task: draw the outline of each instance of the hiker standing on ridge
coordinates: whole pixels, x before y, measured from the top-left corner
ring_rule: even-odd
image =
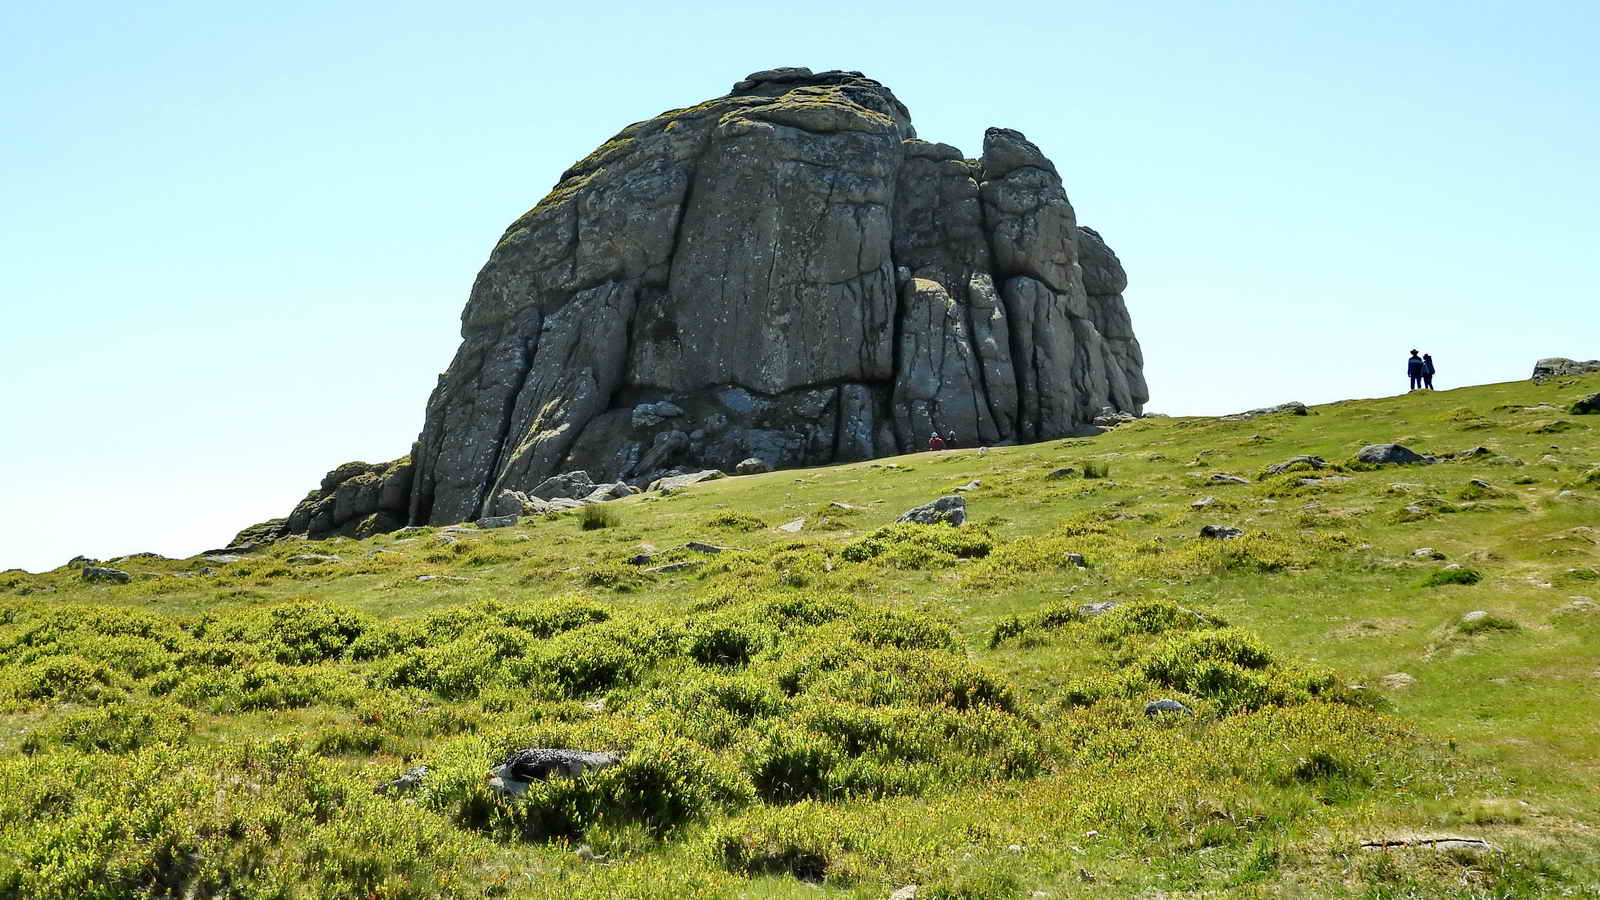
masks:
[[[1434,390],[1433,380],[1436,370],[1431,354],[1424,353],[1422,357],[1424,365],[1423,375],[1425,386],[1427,390]]]
[[[1425,370],[1424,360],[1420,358],[1419,351],[1413,349],[1407,364],[1407,370],[1410,383],[1410,390],[1417,390],[1422,387]]]
[[[943,440],[936,431],[931,433],[927,448],[931,451],[944,450],[945,444]]]

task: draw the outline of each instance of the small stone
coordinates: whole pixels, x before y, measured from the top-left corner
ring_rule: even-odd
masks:
[[[1082,569],[1088,568],[1087,562],[1081,554],[1074,552],[1065,552],[1063,556],[1064,563],[1071,566]]]
[[[850,504],[840,501],[831,501],[828,507],[846,511],[854,510],[858,508]]]
[[[285,562],[290,565],[314,565],[341,561],[341,557],[335,554],[314,554],[308,553],[292,555],[286,558]]]
[[[1224,473],[1214,473],[1207,479],[1208,483],[1217,484],[1250,484],[1249,480],[1235,475]]]
[[[645,572],[651,574],[670,574],[686,570],[693,567],[698,564],[693,561],[678,561],[644,569]]]
[[[889,895],[888,900],[916,900],[920,886],[916,884],[908,884],[896,890]]]
[[[1079,471],[1074,467],[1069,466],[1056,469],[1046,474],[1046,478],[1053,479],[1060,479],[1070,477],[1076,475]]]
[[[1474,610],[1463,614],[1460,621],[1464,624],[1480,621],[1488,617],[1489,613],[1485,610]]]
[[[1242,536],[1244,532],[1240,529],[1232,526],[1220,525],[1205,525],[1200,531],[1201,538],[1220,539],[1230,539]]]
[[[1149,717],[1155,717],[1165,714],[1191,713],[1191,712],[1184,704],[1169,698],[1163,698],[1147,703],[1144,707],[1144,714]]]
[[[955,488],[955,492],[967,492],[975,490],[981,486],[981,482],[978,480],[974,480],[966,484]]]
[[[1410,555],[1415,558],[1422,558],[1438,560],[1442,560],[1446,558],[1445,554],[1430,547],[1422,547],[1412,551]]]
[[[416,581],[420,583],[432,583],[436,582],[457,583],[465,583],[471,580],[463,576],[439,575],[421,575],[416,577]]]
[[[777,530],[787,533],[797,533],[801,531],[806,521],[803,517],[789,522],[784,523],[776,527]]]
[[[1213,496],[1207,496],[1191,503],[1190,506],[1195,509],[1205,509],[1217,503],[1217,498]]]
[[[1115,608],[1118,604],[1112,601],[1101,601],[1082,604],[1078,609],[1079,614],[1086,618],[1093,618],[1104,614]]]
[[[419,787],[422,781],[428,774],[431,769],[423,764],[409,769],[396,779],[379,785],[375,790],[380,794],[400,794],[409,792]]]
[[[603,863],[608,859],[608,854],[596,854],[590,846],[586,844],[580,846],[574,851],[574,855],[586,862],[599,863]]]
[[[1414,685],[1416,681],[1415,677],[1407,673],[1399,672],[1383,676],[1380,680],[1384,687],[1391,690],[1402,690],[1407,689]]]
[[[516,515],[505,515],[503,516],[490,516],[481,518],[475,521],[475,525],[481,529],[494,529],[515,526],[519,521],[520,517]]]
[[[739,551],[740,548],[716,545],[698,541],[689,541],[684,544],[683,548],[691,551],[709,554],[716,554],[725,551]]]
[[[218,554],[208,555],[201,557],[207,562],[217,564],[228,564],[242,561],[245,557],[235,554],[225,554]]]

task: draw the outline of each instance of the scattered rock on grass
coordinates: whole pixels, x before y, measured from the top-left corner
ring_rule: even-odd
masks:
[[[917,900],[919,889],[919,885],[915,884],[908,884],[896,890],[889,895],[888,900]]]
[[[585,772],[603,769],[618,763],[621,759],[617,754],[593,751],[541,748],[529,748],[513,752],[503,764],[490,770],[489,786],[501,794],[514,797],[523,794],[531,783],[556,778],[576,778]]]
[[[1383,676],[1380,681],[1385,688],[1392,690],[1404,690],[1414,685],[1416,681],[1415,677],[1407,673],[1399,672]]]
[[[1416,548],[1411,553],[1412,557],[1438,560],[1442,560],[1446,558],[1445,554],[1431,547]]]
[[[1190,506],[1195,509],[1205,509],[1217,503],[1217,498],[1209,495],[1191,503]]]
[[[1046,478],[1053,479],[1060,479],[1070,477],[1077,474],[1078,470],[1074,467],[1069,466],[1056,469],[1046,474]]]
[[[1084,569],[1088,568],[1087,562],[1081,554],[1074,552],[1065,552],[1063,555],[1063,561],[1068,565],[1077,568]]]
[[[1425,462],[1429,459],[1401,445],[1393,443],[1366,445],[1357,452],[1357,461],[1370,464],[1408,464]]]
[[[1579,399],[1569,409],[1569,413],[1575,415],[1600,414],[1600,393],[1595,393]]]
[[[110,583],[125,584],[131,582],[131,575],[125,571],[108,567],[85,565],[82,569],[81,577],[84,581],[96,583]]]
[[[416,577],[416,581],[420,583],[432,583],[436,582],[453,583],[465,583],[471,580],[463,576],[439,575],[421,575]]]
[[[777,530],[787,533],[797,533],[801,531],[804,526],[806,519],[800,518],[776,526]]]
[[[396,779],[382,784],[375,789],[378,794],[401,794],[409,792],[419,787],[429,772],[429,767],[422,765],[410,768]]]
[[[926,524],[947,523],[954,526],[963,525],[966,519],[966,502],[963,497],[956,495],[948,495],[909,510],[900,516],[896,521]]]
[[[502,516],[491,516],[478,519],[474,524],[481,529],[493,529],[514,526],[519,522],[519,516],[515,515],[506,515]]]
[[[749,457],[739,462],[735,468],[735,474],[742,475],[761,474],[771,472],[773,467],[764,460],[758,457]]]
[[[1427,836],[1401,836],[1364,841],[1360,846],[1363,850],[1376,851],[1417,848],[1445,851],[1473,851],[1490,852],[1496,849],[1492,844],[1479,839],[1454,836]]]
[[[957,492],[967,492],[975,490],[982,486],[980,480],[975,480],[954,489]]]
[[[1244,532],[1239,528],[1223,525],[1206,525],[1201,528],[1200,533],[1201,538],[1220,539],[1230,539],[1242,536]]]
[[[1151,717],[1155,717],[1165,714],[1191,713],[1190,709],[1178,701],[1168,698],[1163,698],[1147,703],[1144,707],[1144,715]]]
[[[1249,480],[1235,475],[1224,473],[1214,473],[1206,480],[1212,484],[1250,484]]]
[[[647,490],[652,491],[672,492],[702,482],[719,479],[725,477],[721,471],[713,469],[661,478],[651,482]]]
[[[1284,472],[1307,469],[1320,470],[1328,467],[1326,460],[1320,457],[1309,455],[1298,455],[1283,462],[1269,466],[1265,470],[1265,474],[1272,475],[1280,474]]]
[[[1299,415],[1308,415],[1309,411],[1305,404],[1297,401],[1291,401],[1279,405],[1248,410],[1237,414],[1222,416],[1221,421],[1241,421],[1268,415],[1280,414]]]
[[[319,554],[307,553],[293,555],[286,558],[285,562],[290,565],[313,565],[340,561],[341,557],[335,554]]]
[[[1115,608],[1118,604],[1113,601],[1101,601],[1082,604],[1078,609],[1079,614],[1087,618],[1093,618],[1104,614]]]

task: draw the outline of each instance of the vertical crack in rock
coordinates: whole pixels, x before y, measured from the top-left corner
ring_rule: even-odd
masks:
[[[529,489],[551,474],[582,467],[596,480],[645,482],[675,466],[731,468],[744,457],[759,456],[775,467],[825,464],[917,449],[931,431],[955,431],[961,444],[1037,440],[1078,433],[1107,405],[1138,414],[1147,398],[1142,356],[1124,301],[1127,273],[1097,232],[1079,226],[1055,166],[1021,133],[996,127],[986,131],[979,161],[949,145],[918,140],[907,110],[887,87],[858,73],[787,68],[753,73],[726,95],[630,125],[563,173],[552,191],[506,229],[474,283],[462,316],[462,344],[431,394],[411,457],[364,473],[342,502],[324,490],[297,507],[290,523],[311,530],[345,525],[338,517],[377,504],[395,520],[442,523],[475,518],[501,488]]]

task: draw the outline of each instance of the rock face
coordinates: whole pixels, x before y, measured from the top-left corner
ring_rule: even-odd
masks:
[[[753,74],[726,96],[630,126],[564,174],[552,193],[509,228],[478,277],[463,315],[463,343],[432,395],[413,457],[417,464],[408,519],[439,524],[476,518],[503,488],[528,490],[553,474],[582,468],[598,479],[646,484],[667,469],[732,468],[755,456],[779,468],[863,459],[913,450],[923,434],[953,430],[980,443],[1049,438],[1078,432],[1104,407],[1138,414],[1147,398],[1140,351],[1122,296],[1127,280],[1119,260],[1095,231],[1079,227],[1055,166],[1018,131],[989,129],[980,159],[968,159],[952,146],[917,140],[909,113],[888,88],[857,73],[783,69]]]
[[[677,473],[733,469],[752,456],[776,468],[854,461],[919,449],[930,432],[954,432],[977,446],[1088,433],[1104,410],[1138,416],[1147,398],[1142,356],[1123,297],[1128,276],[1100,234],[1079,224],[1055,165],[1019,132],[991,127],[975,160],[949,145],[918,140],[908,110],[887,87],[859,73],[786,68],[754,73],[724,96],[631,125],[565,172],[549,195],[507,228],[476,280],[462,315],[462,343],[427,402],[424,425],[408,459],[381,469],[366,466],[305,499],[280,533],[354,534],[371,527],[462,522],[509,511],[504,492],[583,499],[573,485],[545,489],[551,476],[580,471],[598,481],[644,486]]]

